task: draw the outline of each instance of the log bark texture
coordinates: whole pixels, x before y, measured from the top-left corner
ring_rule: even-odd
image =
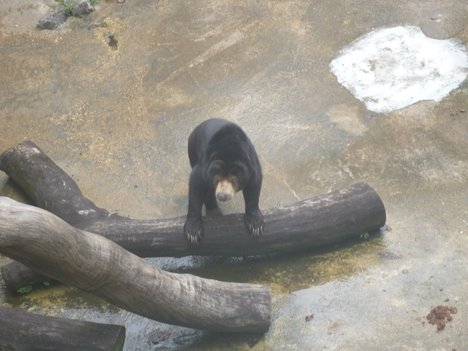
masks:
[[[50,350],[73,351],[77,350],[98,351],[122,351],[125,340],[125,327],[121,326],[74,320],[43,316],[37,314],[29,313],[19,309],[0,307],[0,350]]]
[[[255,241],[249,238],[244,227],[242,214],[228,215],[216,218],[205,218],[205,236],[199,246],[194,248],[186,244],[183,234],[184,218],[144,220],[126,218],[99,208],[82,194],[77,184],[33,143],[27,140],[4,152],[0,157],[0,169],[7,173],[31,199],[37,205],[53,213],[78,228],[102,235],[139,256],[165,256],[210,255],[240,256],[274,254],[283,254],[326,246],[357,237],[361,234],[375,232],[385,224],[386,215],[384,206],[378,194],[366,183],[358,183],[344,189],[298,202],[291,205],[264,211],[265,225],[265,234]],[[15,291],[22,286],[39,282],[44,278],[30,272],[28,268],[15,262],[2,267],[2,274],[8,289]]]
[[[194,328],[225,332],[265,332],[270,326],[271,297],[269,289],[261,285],[221,282],[185,274],[167,273],[152,266],[144,260],[104,237],[75,228],[51,213],[42,209],[17,202],[6,197],[0,197],[0,253],[18,261],[52,278],[90,292],[124,309],[161,322]]]

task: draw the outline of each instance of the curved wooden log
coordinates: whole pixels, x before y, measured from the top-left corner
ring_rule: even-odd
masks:
[[[83,229],[87,223],[100,219],[106,218],[110,215],[106,210],[96,207],[94,203],[83,196],[76,182],[71,178],[31,141],[24,141],[9,149],[0,155],[0,170],[4,171],[24,192],[33,202],[37,206],[42,208],[58,216],[70,224]]]
[[[194,328],[225,332],[265,332],[270,326],[271,297],[269,289],[260,285],[221,282],[185,274],[168,273],[158,269],[104,237],[75,228],[49,212],[39,208],[20,203],[5,197],[0,197],[0,252],[50,277],[92,293],[124,309],[161,322]]]
[[[125,327],[123,326],[98,323],[52,317],[48,317],[28,312],[15,308],[5,308],[0,306],[0,350],[51,350],[72,351],[76,350],[99,351],[122,351],[125,340]]]
[[[4,152],[0,157],[0,169],[6,172],[32,200],[36,204],[79,228],[103,235],[128,250],[140,256],[163,256],[214,255],[239,256],[292,253],[325,246],[356,237],[363,233],[375,232],[385,224],[386,215],[384,206],[378,194],[366,183],[358,183],[344,189],[264,212],[265,222],[265,234],[257,240],[252,240],[248,237],[244,228],[242,214],[237,214],[205,219],[205,236],[200,245],[195,248],[188,246],[183,235],[184,217],[164,220],[147,220],[131,219],[108,213],[83,196],[77,184],[33,143],[27,140]],[[40,282],[44,279],[16,261],[0,268],[8,290],[14,291],[23,286]]]
[[[205,236],[198,247],[189,246],[182,234],[185,217],[165,220],[142,220],[112,217],[89,224],[86,229],[101,234],[139,256],[169,256],[176,257],[192,255],[244,256],[278,254],[286,254],[329,245],[359,236],[364,233],[374,232],[385,224],[385,210],[377,193],[366,183],[359,183],[344,189],[294,203],[290,205],[269,210],[264,212],[265,230],[260,238],[253,240],[248,236],[243,224],[243,214],[236,214],[204,219]]]

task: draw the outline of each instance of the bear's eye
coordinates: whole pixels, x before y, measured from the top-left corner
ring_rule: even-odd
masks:
[[[232,177],[231,176],[230,181],[234,189],[238,189],[238,185],[239,185],[237,177]]]
[[[217,160],[216,161],[210,162],[206,170],[206,175],[207,179],[209,179],[214,182],[214,179],[217,175],[218,177],[221,175],[222,171],[222,162]]]

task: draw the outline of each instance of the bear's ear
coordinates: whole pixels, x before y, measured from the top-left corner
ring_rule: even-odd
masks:
[[[231,165],[232,175],[236,177],[237,179],[237,188],[239,189],[243,189],[249,181],[255,172],[255,168],[253,167],[244,160],[246,159],[242,159],[235,162]]]
[[[222,175],[223,171],[224,164],[222,160],[216,159],[215,160],[209,161],[207,166],[205,169],[205,173],[204,175],[206,180],[211,183],[213,179],[217,176]]]
[[[214,151],[209,154],[208,158],[208,162],[214,162],[220,159],[220,155],[219,151],[214,150]]]
[[[251,173],[252,168],[249,162],[248,161],[250,160],[237,160],[239,161],[235,161],[232,165],[232,169],[233,169],[235,174],[242,177],[247,178],[250,176],[250,171]]]

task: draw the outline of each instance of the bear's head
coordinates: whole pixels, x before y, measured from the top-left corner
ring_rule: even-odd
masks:
[[[228,125],[216,133],[209,143],[207,153],[208,157],[206,170],[207,182],[213,186],[215,191],[217,201],[227,201],[231,199],[235,193],[243,189],[248,182],[252,175],[253,170],[250,150],[251,146],[247,137],[243,131],[236,125]]]
[[[235,193],[243,189],[250,176],[250,169],[247,164],[247,163],[241,160],[229,160],[217,158],[210,161],[207,170],[207,178],[209,182],[215,190],[216,199],[221,202],[228,201],[233,197]]]

